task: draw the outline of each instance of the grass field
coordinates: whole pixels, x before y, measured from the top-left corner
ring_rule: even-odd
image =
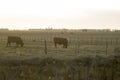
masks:
[[[88,32],[68,31],[64,32],[58,31],[59,32],[46,31],[42,32],[36,31],[11,31],[3,32],[5,31],[1,32],[0,33],[0,80],[119,80],[120,78],[120,59],[120,49],[119,51],[120,43],[120,33],[118,32]],[[22,38],[24,43],[24,47],[15,47],[15,43],[14,45],[13,43],[11,47],[6,47],[7,39],[8,34],[9,35],[18,36]],[[53,38],[53,37],[57,37],[63,37],[68,39],[69,43],[69,45],[67,49],[61,47],[63,46],[59,44],[57,48],[54,47]],[[47,54],[45,54],[45,41],[46,39],[47,47]],[[118,51],[115,51],[116,48],[118,48]]]
[[[14,31],[0,32],[0,46],[1,56],[10,56],[14,58],[13,56],[22,58],[37,57],[42,57],[42,58],[47,56],[60,58],[70,58],[79,57],[81,55],[111,55],[115,54],[114,52],[114,48],[119,47],[120,42],[119,38],[120,40],[119,32],[83,32],[73,31],[59,32],[61,31],[56,32],[48,31],[47,33],[47,30],[43,32],[33,31]],[[25,43],[24,47],[20,48],[15,47],[15,44],[12,44],[12,47],[6,47],[7,39],[7,37],[8,35],[19,36],[23,39],[24,45]],[[55,36],[60,37],[64,37],[68,39],[69,43],[69,45],[67,49],[62,48],[62,45],[58,45],[58,48],[55,48],[54,45],[53,41],[53,37],[57,37]],[[45,39],[47,43],[47,55],[45,53]]]

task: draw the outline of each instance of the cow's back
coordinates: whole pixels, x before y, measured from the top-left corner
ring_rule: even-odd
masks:
[[[22,42],[21,38],[14,36],[8,36],[8,41],[11,42]]]
[[[54,42],[56,43],[63,44],[64,43],[68,43],[67,39],[66,38],[54,37]]]

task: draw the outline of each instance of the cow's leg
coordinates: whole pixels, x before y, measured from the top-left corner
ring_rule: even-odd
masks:
[[[11,45],[10,41],[9,43],[8,41],[6,47],[7,45],[7,47]]]
[[[55,42],[54,46],[55,44],[55,48],[57,48],[57,44]]]
[[[16,47],[19,47],[19,43],[16,43]]]
[[[65,48],[67,48],[67,44],[65,44]]]
[[[22,46],[20,47],[23,47],[23,43],[19,44]]]
[[[65,45],[65,48],[67,48],[67,45]]]
[[[19,44],[17,44],[17,47],[19,47]]]
[[[63,45],[63,49],[65,47],[64,43]]]
[[[63,44],[63,48],[67,48],[67,45],[65,44]]]
[[[8,47],[9,43],[7,41],[6,47]]]
[[[65,44],[63,44],[63,48],[65,48]]]

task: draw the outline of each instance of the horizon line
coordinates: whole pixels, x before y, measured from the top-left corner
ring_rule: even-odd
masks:
[[[0,30],[11,30],[9,31],[16,30],[21,30],[19,31],[26,30],[111,30],[109,31],[116,30],[120,30],[120,29],[115,29],[105,28],[101,29],[103,28],[81,28],[77,29],[71,28],[73,29],[67,28],[34,28],[22,29],[16,29],[18,28],[14,29],[4,28],[0,28]]]

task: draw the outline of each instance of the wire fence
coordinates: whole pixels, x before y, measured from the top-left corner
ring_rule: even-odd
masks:
[[[71,35],[64,35],[63,37],[63,34],[53,34],[55,35],[51,34],[27,34],[23,35],[23,34],[21,35],[17,34],[14,36],[18,36],[22,38],[22,39],[25,44],[25,45],[29,45],[28,44],[32,46],[33,45],[34,45],[33,47],[43,46],[45,49],[45,53],[47,53],[51,51],[55,50],[55,49],[51,49],[51,47],[53,48],[54,46],[53,38],[56,37],[60,37],[65,38],[67,39],[69,43],[68,45],[68,49],[72,50],[74,55],[75,52],[75,54],[78,53],[83,53],[81,52],[81,48],[84,46],[89,46],[91,48],[92,48],[91,46],[95,46],[93,47],[94,49],[96,45],[96,47],[99,46],[100,46],[104,48],[104,52],[106,55],[110,53],[107,52],[111,52],[108,50],[110,49],[108,48],[113,46],[113,48],[119,47],[120,43],[120,37],[118,36],[87,36]],[[0,38],[1,43],[2,41],[7,42],[7,35],[1,35]],[[88,51],[84,49],[82,51],[85,50],[83,51]],[[62,47],[61,44],[60,46]],[[59,45],[58,46],[59,48]]]

